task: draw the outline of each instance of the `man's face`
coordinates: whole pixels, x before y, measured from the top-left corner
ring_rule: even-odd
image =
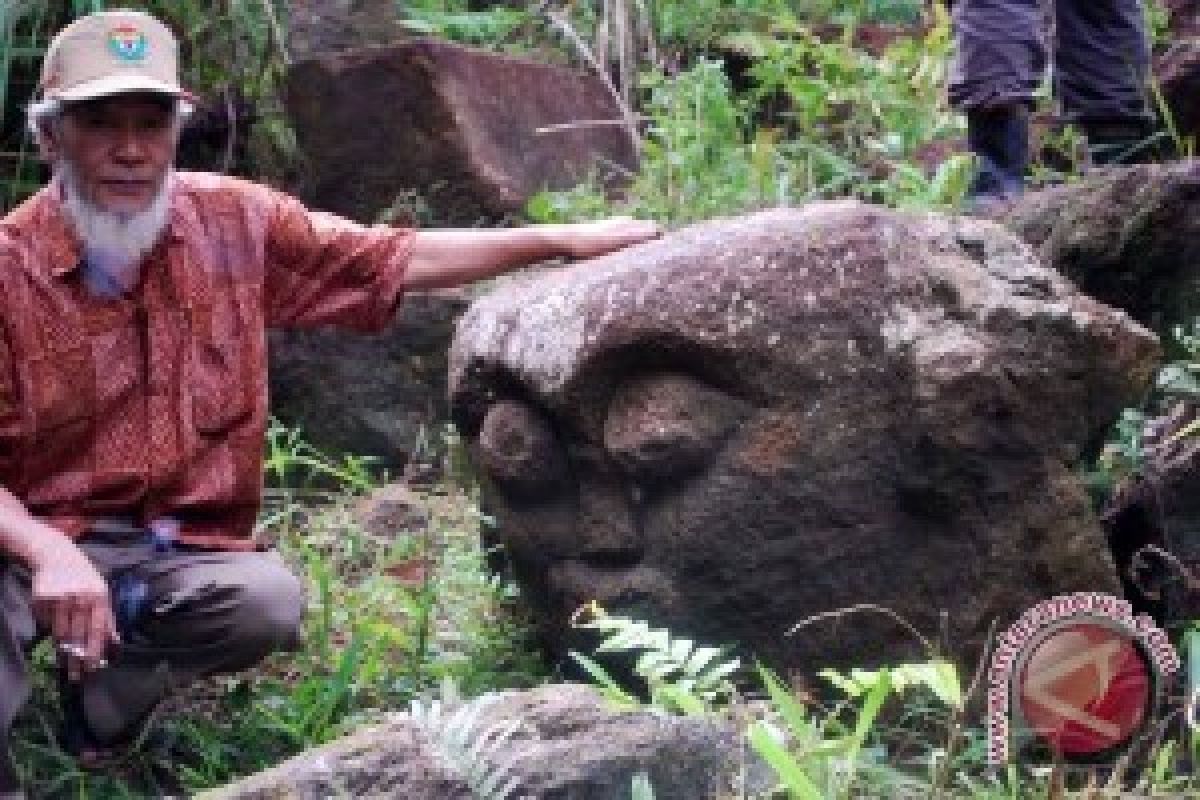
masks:
[[[75,103],[68,106],[56,131],[52,132],[50,142],[51,158],[71,163],[77,188],[87,202],[98,210],[121,214],[140,213],[150,207],[173,163],[177,144],[177,129],[173,99],[151,93],[129,93]]]

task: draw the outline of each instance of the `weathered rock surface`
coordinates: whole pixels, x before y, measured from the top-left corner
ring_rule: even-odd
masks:
[[[697,226],[566,270],[510,281],[474,303],[461,321],[451,353],[451,409],[489,483],[487,501],[518,577],[538,609],[551,650],[563,652],[570,612],[591,599],[710,642],[739,642],[773,663],[808,668],[835,663],[893,662],[914,654],[913,638],[888,620],[865,616],[815,625],[790,638],[784,632],[809,615],[864,603],[887,605],[935,637],[945,611],[949,646],[961,657],[977,653],[991,620],[1007,621],[1048,595],[1073,590],[1117,591],[1117,580],[1100,528],[1072,468],[1146,384],[1158,354],[1156,337],[1123,315],[1081,294],[1002,227],[983,221],[898,213],[848,202],[769,212]]]
[[[404,29],[400,24],[396,0],[290,0],[288,8],[288,49],[293,62],[370,45],[386,45],[404,36]]]
[[[1146,426],[1141,471],[1120,485],[1105,510],[1103,519],[1130,595],[1147,604],[1147,610],[1162,611],[1161,600],[1167,600],[1173,607],[1169,610],[1176,620],[1192,619],[1200,614],[1200,588],[1189,592],[1177,574],[1156,555],[1148,555],[1138,571],[1140,587],[1130,581],[1129,569],[1136,551],[1147,544],[1163,548],[1200,578],[1200,435],[1179,435],[1200,418],[1200,406],[1193,402],[1178,402],[1162,416],[1150,421]],[[1157,596],[1142,596],[1142,587],[1150,587]],[[1168,587],[1165,593],[1155,590],[1158,583]]]
[[[388,539],[419,535],[427,529],[430,515],[421,499],[413,490],[403,483],[391,483],[374,490],[360,499],[353,508],[353,519],[365,532],[379,539]]]
[[[272,411],[287,423],[301,426],[307,439],[324,451],[378,457],[384,465],[403,466],[420,436],[435,437],[448,417],[446,406],[446,355],[456,321],[469,302],[463,291],[443,291],[408,295],[394,323],[383,334],[371,335],[335,330],[271,331],[270,336],[270,382]]]
[[[646,771],[659,800],[708,800],[727,788],[739,759],[736,732],[721,723],[696,717],[670,717],[647,711],[618,713],[608,709],[595,690],[575,685],[554,685],[527,692],[505,692],[481,714],[474,730],[481,731],[498,722],[519,719],[523,726],[500,750],[489,751],[491,764],[511,764],[520,784],[513,796],[549,800],[628,800],[632,776]],[[477,796],[460,777],[463,757],[447,757],[434,728],[418,725],[406,715],[396,715],[381,725],[301,755],[273,769],[202,797],[208,800],[270,800],[346,797],[392,797],[410,800],[468,800]]]
[[[385,47],[365,48],[295,63],[287,80],[287,103],[300,148],[309,161],[301,196],[313,206],[364,221],[373,221],[408,191],[414,191],[428,207],[424,213],[441,223],[469,224],[519,211],[532,194],[547,186],[560,189],[575,184],[603,159],[628,167],[635,161],[632,145],[620,126],[584,125],[538,135],[539,127],[620,118],[614,103],[597,78],[576,71],[428,39],[417,39]]]
[[[1035,248],[1045,263],[1077,283],[1084,292],[1107,304],[1125,310],[1138,321],[1164,334],[1175,325],[1191,321],[1200,311],[1200,187],[1200,162],[1191,161],[1158,165],[1143,165],[1102,171],[1072,184],[1026,195],[1007,219],[1008,225]]]

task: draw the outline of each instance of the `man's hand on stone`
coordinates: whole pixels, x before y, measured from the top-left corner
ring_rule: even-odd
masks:
[[[35,615],[48,628],[65,660],[69,680],[78,681],[86,672],[103,667],[108,646],[119,641],[106,582],[80,549],[70,540],[64,539],[45,548],[33,565],[32,588]]]
[[[580,223],[562,226],[563,231],[561,245],[566,255],[575,258],[586,258],[600,256],[612,251],[660,236],[662,232],[660,225],[654,221],[633,219],[628,217],[614,217],[593,222]]]

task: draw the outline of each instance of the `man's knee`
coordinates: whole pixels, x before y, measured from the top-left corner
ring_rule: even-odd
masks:
[[[273,558],[263,557],[262,562],[244,571],[244,578],[236,588],[235,610],[230,621],[232,635],[241,646],[266,653],[275,650],[292,648],[298,643],[304,605],[303,585],[284,565]]]

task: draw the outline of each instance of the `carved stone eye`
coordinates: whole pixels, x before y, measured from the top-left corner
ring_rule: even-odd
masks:
[[[561,446],[547,420],[529,406],[512,401],[502,401],[492,406],[486,414],[478,438],[478,450],[480,462],[491,478],[511,490],[526,492],[551,488],[561,482],[566,476],[566,463]]]
[[[615,392],[604,427],[604,443],[609,454],[632,478],[649,481],[676,477],[702,468],[743,415],[743,405],[737,398],[688,376],[677,374],[656,374],[634,379],[624,384]]]

